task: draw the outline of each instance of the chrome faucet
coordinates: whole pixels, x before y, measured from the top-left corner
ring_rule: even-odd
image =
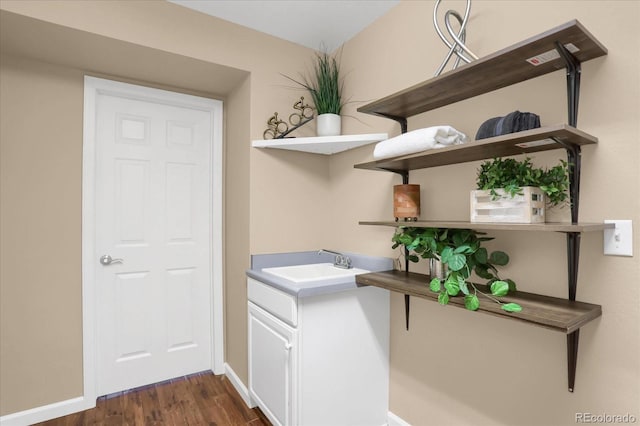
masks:
[[[327,253],[331,254],[335,256],[334,262],[334,266],[339,268],[348,269],[352,267],[351,263],[352,263],[351,259],[347,256],[341,253],[330,250],[321,249],[318,251],[318,255],[323,253]]]

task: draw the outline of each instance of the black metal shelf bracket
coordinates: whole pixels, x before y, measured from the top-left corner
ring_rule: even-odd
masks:
[[[410,330],[409,329],[410,306],[410,295],[406,294],[404,295],[405,309],[405,321],[406,331]]]
[[[404,295],[405,309],[405,321],[406,331],[410,330],[409,329],[410,306],[410,295],[406,294]],[[405,248],[404,255],[405,253],[405,271],[409,272],[409,250]],[[408,177],[407,175],[407,179],[408,181]]]
[[[399,123],[401,128],[401,132],[402,134],[407,133],[408,129],[407,117],[396,116],[379,112],[373,112],[373,114],[389,119],[393,120]]]
[[[564,62],[566,69],[568,116],[568,124],[576,128],[577,126],[580,87],[581,67],[580,61],[563,45],[556,41],[555,46],[556,50]],[[571,207],[571,217],[572,223],[577,223],[579,218],[579,206],[581,159],[581,146],[565,143],[559,139],[553,138],[557,143],[564,147],[567,153],[567,159],[569,166],[569,180],[570,186],[569,191]],[[569,232],[566,234],[567,244],[568,281],[568,292],[569,300],[576,301],[581,234],[576,232]],[[579,329],[567,335],[567,353],[568,387],[569,392],[573,392],[575,384],[579,339]]]
[[[567,80],[567,91],[569,122],[571,126],[576,127],[577,121],[579,99],[581,68],[581,62],[563,45],[556,41],[555,46],[556,50],[565,63]]]
[[[380,170],[383,170],[401,175],[403,182],[403,184],[408,184],[409,178],[409,172],[405,170],[393,169],[380,168]]]
[[[579,335],[580,331],[579,329],[567,335],[567,357],[568,379],[568,391],[573,393],[575,384],[575,380],[577,364],[578,353]]]

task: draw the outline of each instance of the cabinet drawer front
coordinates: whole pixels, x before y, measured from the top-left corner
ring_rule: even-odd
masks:
[[[263,283],[251,278],[247,278],[247,287],[248,299],[257,305],[261,307],[270,313],[291,325],[297,326],[297,307],[296,298],[292,296]]]

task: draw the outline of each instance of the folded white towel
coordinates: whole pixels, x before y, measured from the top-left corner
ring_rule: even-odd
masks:
[[[444,146],[463,143],[467,140],[466,135],[450,126],[435,126],[431,127],[414,130],[390,139],[380,142],[375,146],[374,153],[374,158],[379,159],[406,155]]]

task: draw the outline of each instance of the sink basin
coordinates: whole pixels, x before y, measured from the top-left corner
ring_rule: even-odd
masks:
[[[371,272],[367,270],[356,268],[344,269],[335,267],[332,263],[322,263],[318,264],[309,264],[279,267],[265,268],[261,271],[299,284],[314,283],[330,283],[348,281],[355,281],[355,275]]]

